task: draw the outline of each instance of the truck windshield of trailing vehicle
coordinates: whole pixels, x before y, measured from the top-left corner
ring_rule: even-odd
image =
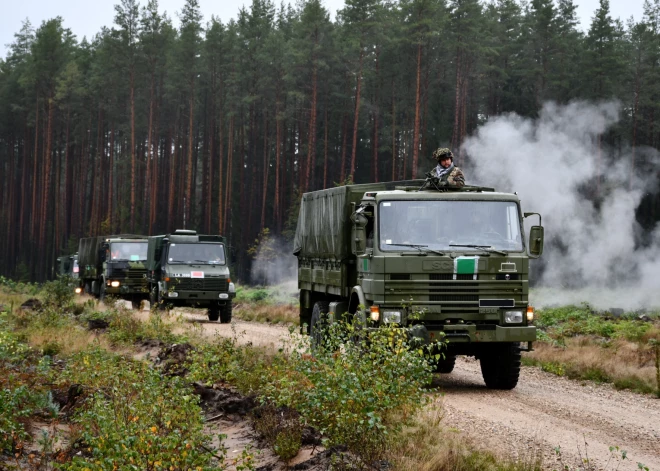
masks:
[[[143,261],[147,260],[147,253],[148,245],[146,240],[143,242],[111,242],[109,248],[111,256],[111,261]]]
[[[171,243],[169,249],[167,263],[172,264],[180,263],[185,264],[197,264],[220,265],[225,265],[225,252],[223,244],[201,243]]]
[[[398,201],[380,201],[378,214],[379,248],[383,252],[422,251],[447,252],[456,251],[515,252],[523,252],[522,223],[516,202],[500,201],[446,201],[398,200]]]

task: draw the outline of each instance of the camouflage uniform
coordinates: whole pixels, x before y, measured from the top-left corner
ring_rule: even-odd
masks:
[[[453,159],[453,154],[449,148],[439,148],[433,152],[433,158],[438,161],[438,165],[432,172],[433,175],[439,178],[440,183],[443,185],[448,185],[457,187],[461,187],[465,185],[465,177],[461,169],[454,166]],[[452,162],[451,166],[449,167],[449,171],[445,172],[441,175],[440,174],[444,169],[440,164],[441,157],[449,156]]]

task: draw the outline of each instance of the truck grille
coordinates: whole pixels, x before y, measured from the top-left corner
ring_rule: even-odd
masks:
[[[113,268],[109,270],[109,280],[119,280],[122,284],[127,285],[147,285],[147,270],[142,268],[133,268],[129,269],[123,268]]]
[[[413,275],[410,280],[397,278],[385,280],[385,287],[384,300],[387,305],[412,302],[414,304],[440,305],[444,314],[452,314],[479,313],[479,299],[513,299],[516,304],[526,302],[523,298],[523,280],[512,280],[472,279],[473,275],[456,275],[457,280],[453,279],[454,275],[450,273],[442,273],[426,275]]]
[[[228,283],[226,278],[175,278],[173,283],[174,289],[181,291],[228,291]]]

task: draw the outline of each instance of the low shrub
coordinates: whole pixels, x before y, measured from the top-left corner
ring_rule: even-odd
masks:
[[[85,406],[74,418],[79,430],[76,438],[80,452],[61,468],[66,470],[128,469],[218,469],[211,467],[213,455],[224,461],[224,451],[210,450],[210,437],[203,434],[203,422],[199,399],[187,381],[177,377],[170,378],[164,377],[144,363],[134,361],[97,349],[93,349],[74,356],[60,379],[72,382],[84,381],[88,396]]]

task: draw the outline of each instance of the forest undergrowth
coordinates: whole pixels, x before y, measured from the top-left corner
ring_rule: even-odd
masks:
[[[174,315],[155,310],[142,322],[117,302],[102,309],[94,300],[79,304],[69,293],[67,279],[36,286],[3,282],[0,288],[0,462],[4,468],[26,470],[49,469],[99,470],[122,469],[242,469],[257,469],[258,449],[249,447],[230,460],[220,438],[209,435],[204,397],[209,391],[228,391],[253,400],[256,405],[246,416],[267,447],[286,465],[308,441],[312,434],[330,469],[474,470],[541,470],[541,454],[532,454],[528,460],[513,460],[476,448],[458,432],[443,428],[439,395],[430,388],[434,358],[422,349],[412,348],[396,329],[384,329],[369,338],[349,325],[338,325],[329,332],[326,342],[312,349],[306,337],[299,337],[293,324],[288,338],[277,351],[240,344],[238,331],[233,338],[204,338],[197,324],[186,323]],[[146,344],[160,349],[157,356],[165,358],[164,350],[184,346],[185,353],[176,365],[140,355]],[[264,305],[265,298],[243,301]],[[29,308],[21,308],[30,297]],[[254,292],[246,289],[246,299]]]

